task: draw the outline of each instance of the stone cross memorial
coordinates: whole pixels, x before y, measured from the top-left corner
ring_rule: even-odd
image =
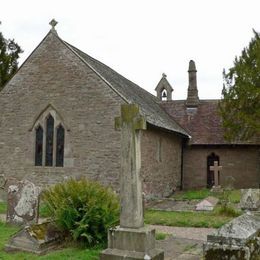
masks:
[[[218,161],[214,161],[214,166],[210,166],[210,171],[214,171],[214,186],[219,186],[219,179],[218,172],[222,170],[222,166],[220,166],[218,165]]]
[[[121,117],[117,117],[115,120],[115,126],[116,130],[121,130],[121,164],[120,187],[120,205],[121,209],[120,216],[120,225],[114,229],[110,229],[108,233],[108,248],[102,252],[100,258],[101,260],[114,259],[154,259],[159,260],[164,259],[164,252],[155,248],[155,230],[148,227],[144,227],[143,214],[142,189],[142,184],[140,174],[141,163],[140,140],[140,131],[146,129],[146,121],[144,117],[139,114],[139,106],[135,104],[121,105]]]

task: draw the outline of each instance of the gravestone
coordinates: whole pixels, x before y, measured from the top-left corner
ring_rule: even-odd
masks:
[[[213,260],[231,259],[238,260],[243,259],[247,260],[252,259],[259,259],[260,251],[260,212],[253,214],[249,212],[232,220],[213,233],[207,236],[207,243],[205,243],[203,247],[204,255],[204,260]]]
[[[39,199],[40,189],[31,182],[27,180],[21,181],[16,181],[12,180],[12,184],[8,185],[7,204],[7,214],[6,219],[7,223],[12,224],[24,224],[26,225],[36,223],[38,222],[39,206]]]
[[[259,210],[260,208],[260,189],[241,189],[241,196],[240,205],[241,209],[246,210]]]
[[[206,198],[200,202],[195,206],[196,211],[212,211],[217,204],[219,200],[219,199],[210,196]]]
[[[121,129],[121,163],[120,186],[120,206],[121,210],[120,215],[120,226],[117,227],[108,231],[108,248],[101,253],[100,258],[102,260],[126,259],[130,260],[135,259],[154,259],[159,260],[164,259],[164,252],[155,248],[155,230],[144,226],[143,215],[142,186],[140,174],[141,162],[140,139],[140,130],[146,130],[146,119],[139,114],[139,106],[134,104],[121,106],[121,117],[115,118],[115,125],[116,129]]]
[[[10,238],[9,242],[5,246],[5,250],[9,252],[12,251],[24,251],[33,253],[41,255],[47,252],[52,249],[55,249],[64,239],[62,232],[58,230],[56,226],[51,222],[46,222],[41,224],[36,224],[26,227],[19,231]]]
[[[218,165],[218,161],[214,161],[214,166],[210,166],[210,171],[213,171],[214,173],[214,186],[217,187],[220,185],[219,178],[219,171],[223,170],[222,169],[222,168],[223,167]]]

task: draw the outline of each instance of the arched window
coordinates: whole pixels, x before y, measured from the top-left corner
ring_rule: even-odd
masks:
[[[57,114],[53,116],[51,113],[47,113],[47,117],[46,115],[39,120],[38,121],[38,125],[35,129],[35,166],[49,166],[64,167],[64,158],[65,136],[65,129],[61,122],[59,118],[57,120]]]
[[[36,129],[36,134],[35,151],[35,165],[38,166],[42,166],[42,162],[43,148],[43,129],[40,124]]]
[[[61,125],[59,125],[57,129],[56,147],[56,166],[58,167],[62,167],[64,162],[64,131],[65,133],[63,126]]]
[[[52,166],[53,164],[53,147],[54,129],[54,121],[53,117],[49,114],[46,121],[46,156],[45,165],[48,166]]]

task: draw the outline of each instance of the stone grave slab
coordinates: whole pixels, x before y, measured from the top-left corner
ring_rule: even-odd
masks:
[[[33,183],[26,180],[22,181],[14,181],[8,186],[7,203],[7,214],[6,219],[7,223],[12,224],[23,224],[27,225],[36,223],[38,222],[39,208],[39,200],[40,188],[34,185]]]
[[[220,228],[218,230],[207,236],[207,243],[204,244],[203,248],[204,252],[204,256],[206,260],[210,260],[214,259],[218,260],[225,259],[257,259],[256,257],[260,255],[260,212],[254,214],[249,212],[239,217],[234,219]]]
[[[260,189],[241,189],[241,196],[240,205],[241,209],[246,210],[259,210],[260,208]]]
[[[200,202],[195,206],[195,210],[198,211],[212,211],[217,204],[219,200],[220,199],[210,196],[206,198]]]
[[[41,255],[44,254],[50,250],[58,247],[63,239],[63,235],[55,226],[52,222],[44,222],[46,223],[31,225],[33,226],[26,227],[14,234],[6,245],[5,250],[9,252],[12,251],[24,251],[33,253]]]

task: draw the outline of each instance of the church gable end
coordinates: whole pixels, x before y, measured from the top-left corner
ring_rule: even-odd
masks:
[[[26,178],[30,179],[36,183],[46,184],[61,181],[65,178],[76,176],[88,176],[104,183],[114,186],[117,182],[119,167],[119,133],[114,130],[114,116],[119,114],[120,104],[126,102],[114,91],[66,45],[54,33],[50,32],[24,63],[13,78],[0,93],[1,128],[0,143],[0,161],[1,173],[21,179]]]

